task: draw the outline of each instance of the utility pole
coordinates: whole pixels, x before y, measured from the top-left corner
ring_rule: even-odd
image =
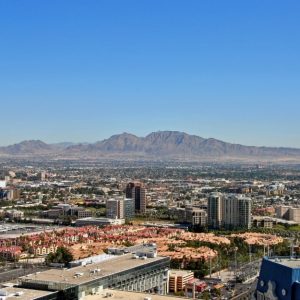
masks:
[[[235,259],[235,273],[234,271],[235,278],[236,280],[237,272],[237,253],[238,247],[235,247],[234,250],[235,257],[234,255]]]
[[[212,267],[211,256],[209,257],[209,261],[210,275],[210,279],[211,277],[212,271]]]
[[[251,246],[249,243],[249,261],[251,264],[252,260],[252,255],[251,250]]]

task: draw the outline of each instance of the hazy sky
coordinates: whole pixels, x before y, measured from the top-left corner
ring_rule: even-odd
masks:
[[[69,141],[82,142],[93,142],[126,131],[142,136],[157,130],[177,130],[208,137],[251,145],[300,146],[300,1],[278,0],[180,0],[81,0],[0,0],[0,87],[1,119],[0,144],[5,145],[27,139],[39,139],[49,142]]]

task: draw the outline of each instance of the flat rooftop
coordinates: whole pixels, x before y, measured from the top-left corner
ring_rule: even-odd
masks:
[[[184,276],[192,274],[195,274],[191,271],[187,270],[177,270],[171,269],[170,272],[170,276],[174,275],[179,276]]]
[[[0,224],[0,239],[15,238],[17,238],[24,235],[28,236],[38,234],[44,232],[50,232],[54,230],[60,230],[65,228],[67,227],[53,226],[44,226],[33,224],[17,224],[3,223],[5,224]]]
[[[19,299],[26,300],[31,300],[52,294],[53,294],[53,292],[37,290],[29,289],[14,287],[7,287],[3,288],[0,288],[0,290],[6,293],[7,293],[7,300],[17,300],[15,299],[21,300]]]
[[[273,258],[268,258],[268,260],[279,264],[287,267],[296,269],[300,269],[300,258],[296,258],[282,257],[278,257]]]
[[[88,264],[84,266],[80,266],[68,269],[52,269],[38,273],[31,274],[26,276],[20,277],[20,281],[26,281],[53,282],[72,285],[77,285],[85,283],[95,279],[99,279],[106,276],[124,271],[133,268],[146,265],[153,262],[156,262],[167,259],[165,257],[161,257],[142,259],[133,259],[131,254],[125,254],[109,260],[96,263]]]
[[[127,299],[134,300],[143,300],[148,297],[152,300],[166,300],[179,299],[183,299],[172,295],[168,296],[164,296],[160,295],[145,293],[133,292],[121,291],[105,289],[100,295],[89,295],[85,297],[85,300],[100,300],[104,299],[117,300],[129,300]],[[107,294],[111,294],[111,296],[107,298]]]

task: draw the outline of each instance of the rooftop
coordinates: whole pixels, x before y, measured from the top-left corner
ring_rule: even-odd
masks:
[[[129,300],[127,299],[134,300],[143,300],[147,298],[153,300],[173,300],[178,298],[174,296],[165,296],[154,294],[145,293],[133,292],[122,291],[112,290],[104,290],[102,294],[98,295],[89,295],[85,297],[85,300],[99,300],[103,299],[118,300]],[[112,295],[108,298],[107,295],[109,294]],[[179,298],[177,299],[181,299],[183,298]]]
[[[300,258],[281,257],[275,257],[273,258],[268,258],[268,260],[279,264],[290,268],[296,269],[300,269]]]
[[[56,269],[52,269],[38,273],[28,275],[20,278],[21,281],[25,281],[52,282],[64,284],[69,285],[78,285],[91,280],[96,279],[107,276],[112,274],[117,273],[136,267],[143,266],[152,262],[156,262],[167,258],[160,257],[143,259],[133,259],[131,254],[126,254],[109,260],[77,267],[69,269],[64,269],[60,270]]]
[[[33,300],[40,297],[49,295],[53,293],[53,292],[37,290],[20,288],[16,287],[6,287],[0,289],[3,295],[6,294],[7,300],[13,300],[18,299],[18,300],[22,299],[23,300]]]
[[[191,271],[187,270],[176,270],[172,269],[171,271],[170,269],[170,276],[185,276],[190,274],[194,274],[193,275],[195,274]]]

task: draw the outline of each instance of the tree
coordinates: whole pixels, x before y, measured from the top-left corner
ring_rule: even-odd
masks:
[[[68,249],[64,247],[58,247],[56,252],[54,253],[49,253],[46,258],[46,262],[47,264],[54,263],[59,263],[67,265],[70,262],[74,259],[72,254],[69,249]]]
[[[201,296],[201,299],[206,300],[207,300],[211,299],[209,291],[204,291]]]

